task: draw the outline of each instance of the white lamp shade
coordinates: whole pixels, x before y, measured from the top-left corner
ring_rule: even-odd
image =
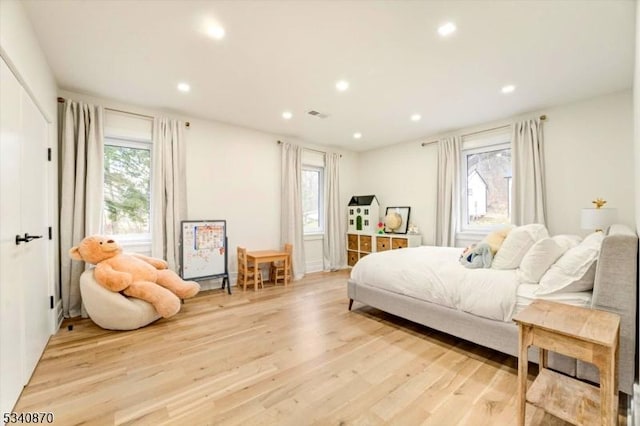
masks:
[[[617,221],[617,209],[613,208],[584,208],[581,212],[581,228],[591,230],[605,230],[610,225]]]

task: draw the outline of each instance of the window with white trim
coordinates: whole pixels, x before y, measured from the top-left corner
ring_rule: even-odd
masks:
[[[104,177],[103,230],[105,234],[117,236],[119,241],[126,244],[151,244],[151,185],[152,145],[151,141],[144,141],[106,137],[104,147]]]
[[[476,135],[472,138],[463,139],[461,154],[461,176],[460,223],[461,231],[482,231],[494,228],[499,225],[511,223],[511,191],[512,171],[510,134],[507,130],[493,133]]]
[[[324,168],[316,166],[302,165],[302,199],[303,221],[303,228],[304,234],[318,234],[324,232]]]

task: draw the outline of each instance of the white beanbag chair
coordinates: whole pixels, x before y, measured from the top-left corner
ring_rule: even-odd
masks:
[[[99,326],[105,329],[116,330],[134,330],[145,326],[161,317],[150,303],[140,299],[128,297],[120,293],[111,291],[100,285],[94,278],[94,268],[84,271],[80,279],[80,289],[84,306],[90,318]]]

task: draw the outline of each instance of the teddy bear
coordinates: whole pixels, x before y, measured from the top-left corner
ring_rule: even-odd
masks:
[[[489,244],[493,257],[494,257],[502,245],[504,241],[510,232],[514,228],[511,226],[506,226],[492,232],[486,236],[484,238],[481,242]]]
[[[192,281],[184,281],[174,272],[168,269],[168,263],[163,260],[133,253],[127,254],[122,252],[122,248],[111,238],[96,235],[84,238],[79,245],[70,249],[69,253],[72,259],[79,260],[95,265],[94,276],[97,282],[111,291],[120,292],[124,295],[144,300],[152,304],[158,313],[165,319],[174,315],[180,310],[181,300],[195,296],[200,290],[199,283]]]

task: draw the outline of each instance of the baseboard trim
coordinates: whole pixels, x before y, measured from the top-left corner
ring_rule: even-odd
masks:
[[[318,260],[305,262],[305,273],[309,273],[322,272],[324,269],[324,261],[322,259]]]
[[[198,281],[201,287],[201,291],[212,290],[220,289],[222,285],[222,278],[215,278],[206,280]],[[229,282],[231,286],[235,286],[237,281],[237,272],[229,272]]]
[[[628,409],[627,424],[630,426],[640,426],[640,384],[635,382],[634,387],[634,395],[629,397],[628,405]]]

